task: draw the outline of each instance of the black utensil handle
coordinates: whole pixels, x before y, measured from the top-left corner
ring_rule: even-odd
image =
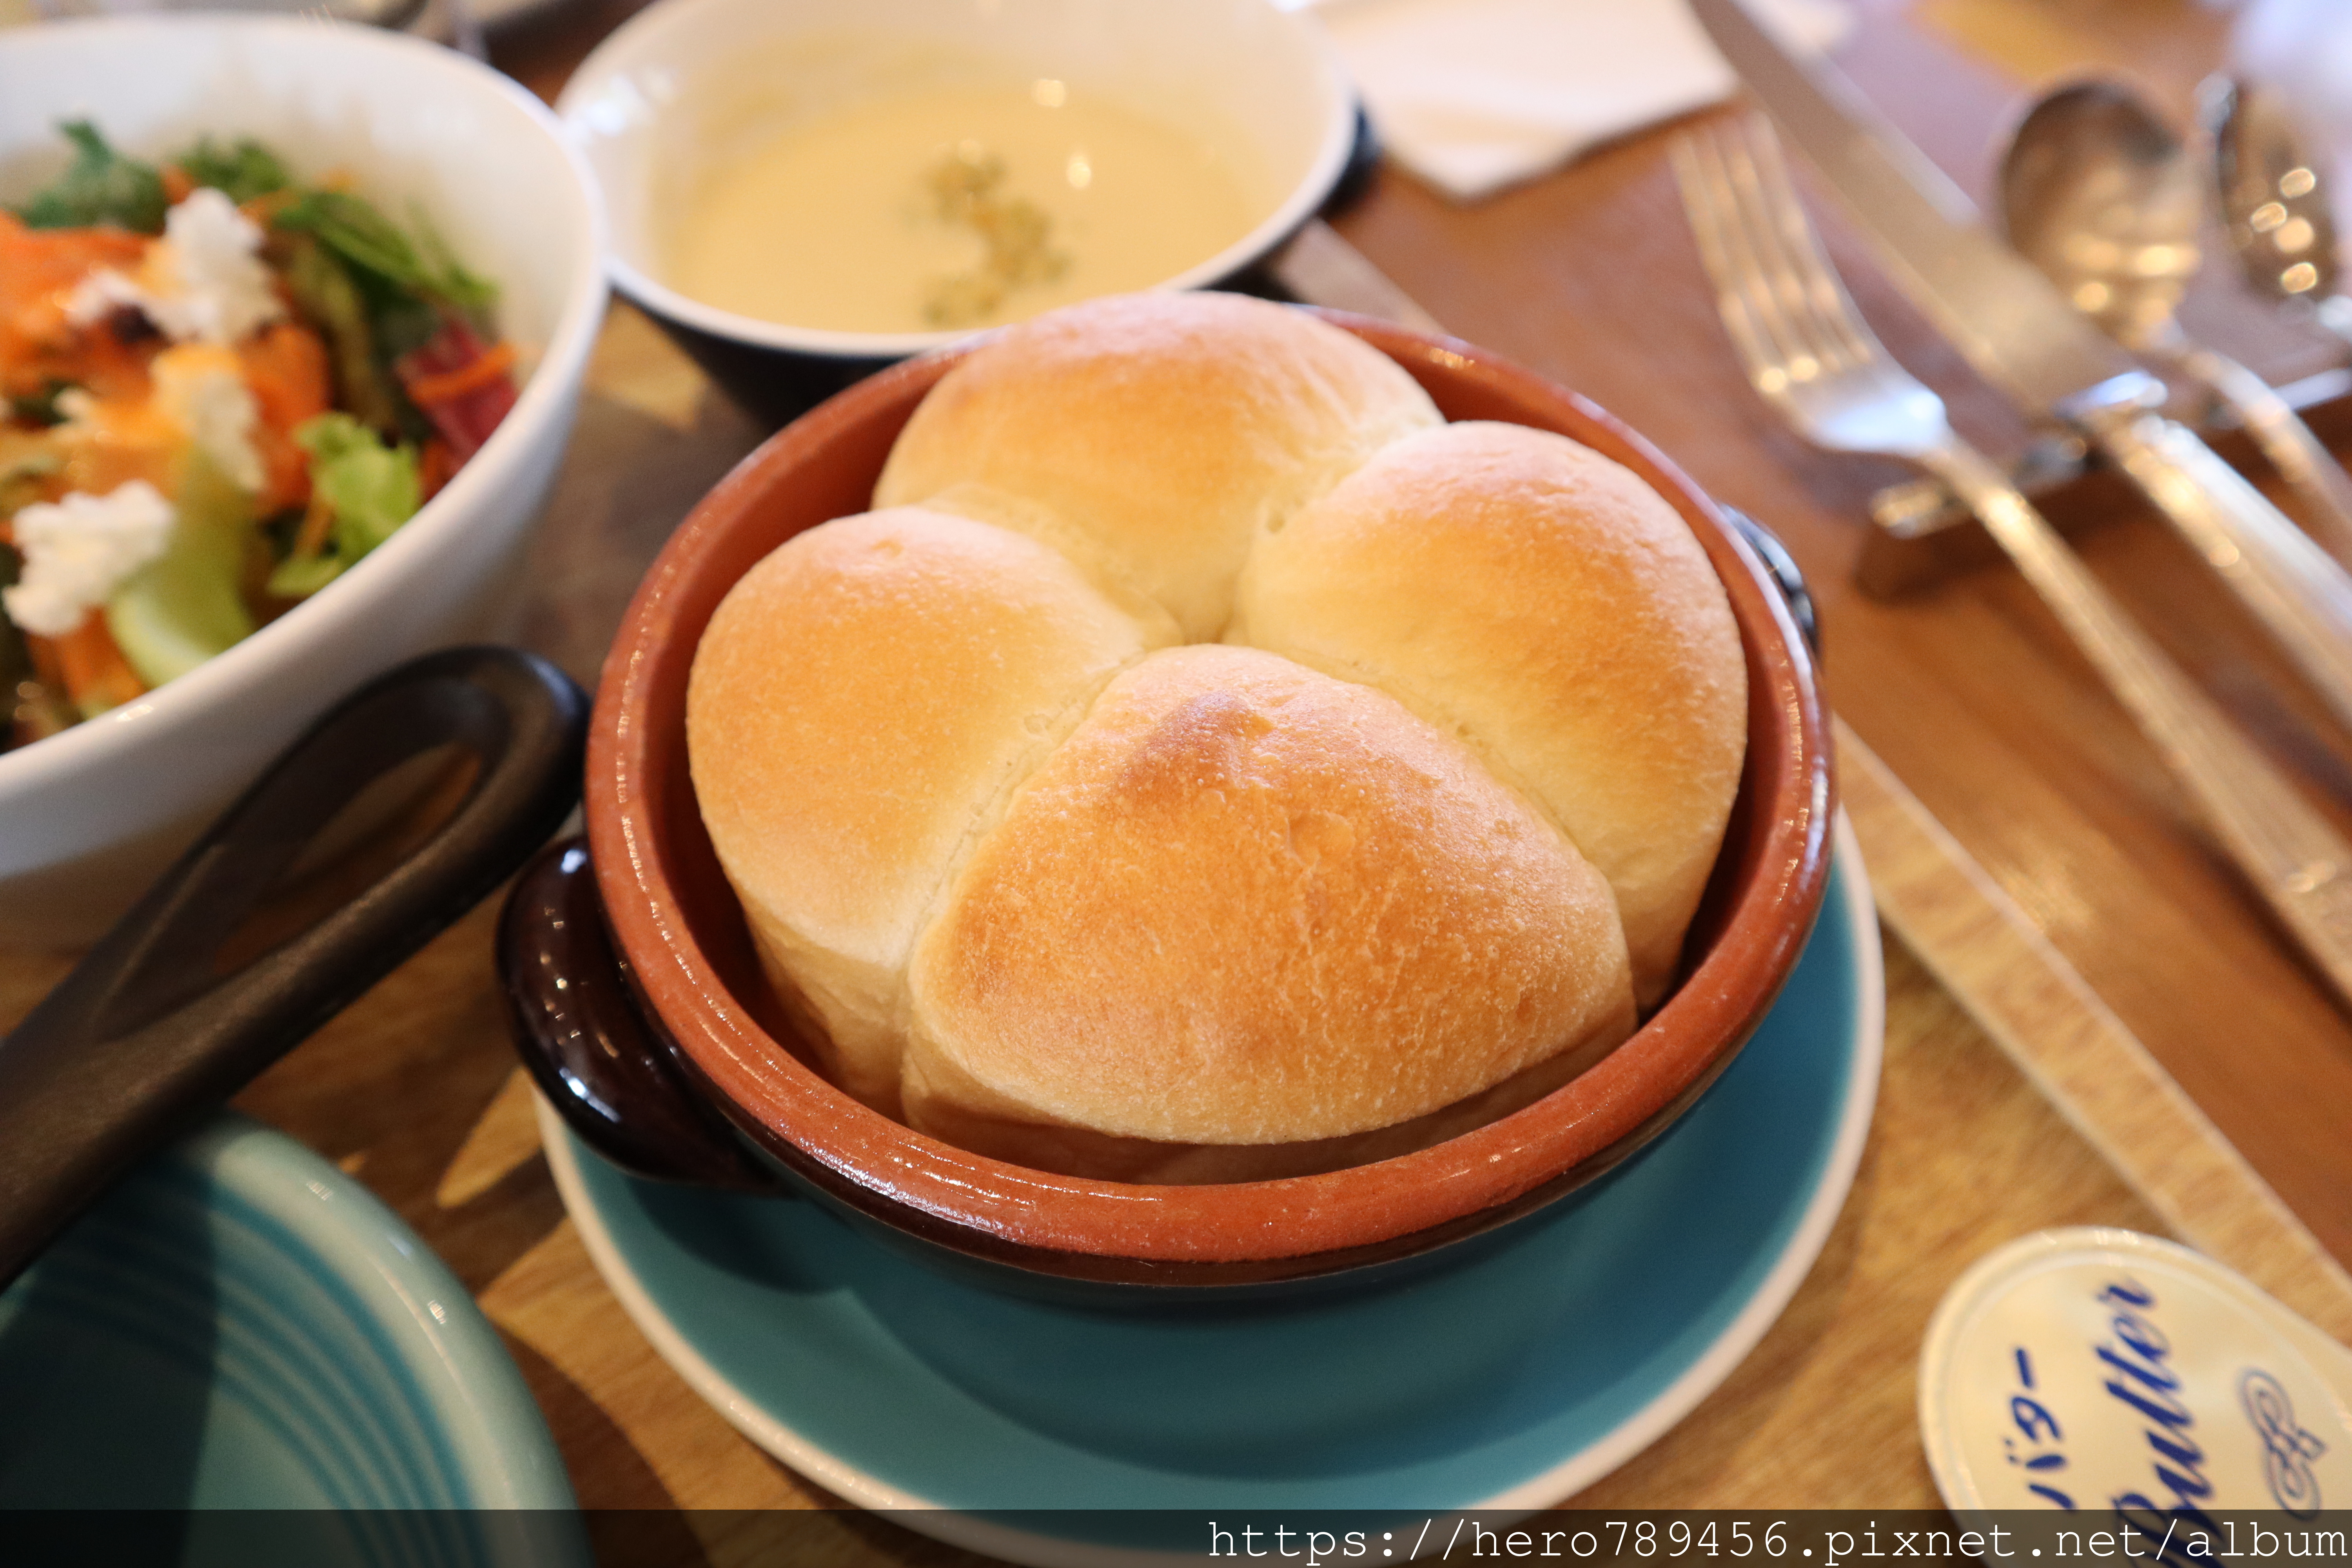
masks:
[[[501,917],[496,953],[514,1043],[541,1091],[583,1141],[609,1162],[640,1177],[749,1192],[782,1191],[780,1181],[745,1151],[718,1110],[692,1085],[676,1061],[677,1046],[658,1020],[638,1003],[623,958],[613,946],[584,839],[574,837],[547,847],[518,878]]]
[[[513,649],[476,647],[433,653],[394,670],[346,699],[302,735],[0,1045],[0,1285],[14,1278],[62,1228],[140,1159],[181,1134],[490,891],[558,827],[578,800],[587,709],[585,695],[553,666]],[[238,967],[224,970],[226,943],[317,837],[362,789],[405,761],[450,746],[474,768],[465,796],[415,851],[327,918]]]
[[[1815,657],[1821,653],[1821,637],[1816,606],[1799,565],[1780,538],[1759,521],[1741,510],[1718,503],[1718,509],[1759,557],[1789,607],[1790,615]]]

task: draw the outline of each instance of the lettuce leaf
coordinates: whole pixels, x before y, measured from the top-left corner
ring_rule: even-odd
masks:
[[[160,174],[153,167],[118,154],[89,121],[63,121],[58,129],[78,149],[75,161],[65,173],[16,212],[29,227],[39,229],[84,226],[110,223],[140,233],[161,234],[168,204]]]
[[[422,489],[416,448],[405,443],[386,447],[371,430],[350,415],[338,412],[318,416],[297,428],[293,437],[312,458],[310,475],[314,493],[333,510],[330,548],[314,557],[288,559],[274,571],[268,584],[270,593],[296,598],[313,593],[389,537],[421,507]]]
[[[242,139],[226,148],[208,136],[173,162],[198,186],[210,186],[220,189],[240,206],[256,198],[292,187],[293,177],[275,154],[252,139]]]
[[[309,420],[294,433],[297,443],[312,455],[312,482],[335,508],[334,539],[340,553],[353,561],[381,543],[421,506],[421,483],[416,449],[406,443],[388,447],[350,415],[331,412]]]
[[[420,240],[414,240],[369,201],[346,192],[311,188],[273,214],[270,221],[277,228],[310,233],[345,262],[397,289],[471,311],[484,310],[496,301],[496,288],[457,263],[429,227],[419,221]]]
[[[432,427],[398,391],[389,368],[402,356],[428,342],[451,310],[485,323],[498,290],[455,262],[420,219],[415,241],[366,201],[345,192],[308,189],[272,215],[272,229],[280,240],[307,240],[347,279],[362,309],[375,379],[392,390],[386,398],[348,405],[386,434],[423,439]]]
[[[367,305],[345,267],[310,234],[278,236],[272,244],[283,261],[279,271],[302,315],[321,332],[330,348],[338,405],[381,432],[394,436],[404,428],[404,398],[377,357]]]
[[[247,494],[199,452],[188,458],[173,500],[175,520],[166,552],[131,575],[111,596],[104,608],[108,627],[127,661],[150,687],[163,685],[250,635],[256,625],[239,590],[252,524]]]

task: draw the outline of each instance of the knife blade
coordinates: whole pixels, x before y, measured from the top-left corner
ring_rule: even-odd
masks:
[[[1795,54],[1738,0],[1691,0],[1693,10],[1755,98],[1835,193],[1893,279],[1981,374],[2031,415],[2061,418],[2087,435],[2126,472],[2252,611],[2342,722],[2352,728],[2352,578],[2265,498],[2185,428],[2154,412],[2162,385],[2078,312],[2056,288],[1984,226],[1970,200],[1825,59]],[[2352,867],[2314,868],[2315,879],[2352,873]]]

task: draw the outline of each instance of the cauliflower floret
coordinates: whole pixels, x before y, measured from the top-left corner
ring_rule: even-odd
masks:
[[[209,186],[198,188],[168,210],[163,238],[150,247],[135,278],[115,269],[99,270],[80,284],[68,308],[68,319],[86,325],[125,305],[141,310],[163,334],[176,342],[233,343],[287,313],[257,254],[264,235],[220,190]]]
[[[34,503],[16,511],[12,525],[16,545],[25,558],[20,582],[0,591],[0,606],[25,631],[53,637],[73,633],[90,609],[102,605],[127,576],[164,552],[174,519],[173,510],[160,491],[144,480],[131,480],[103,497],[75,491],[55,503]]]

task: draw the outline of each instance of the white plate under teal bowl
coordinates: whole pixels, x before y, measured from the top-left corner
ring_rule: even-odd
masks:
[[[562,1461],[519,1371],[463,1286],[396,1215],[345,1173],[299,1142],[246,1118],[228,1115],[143,1166],[80,1220],[0,1298],[0,1508],[259,1510],[304,1515],[324,1561],[398,1563],[404,1568],[588,1562]],[[233,1559],[236,1531],[209,1537]],[[201,1561],[205,1531],[194,1528],[190,1552]]]
[[[1504,1510],[1548,1505],[1588,1486],[1664,1433],[1726,1377],[1775,1320],[1816,1258],[1848,1191],[1875,1100],[1885,1017],[1881,956],[1865,875],[1843,821],[1830,894],[1803,958],[1765,1024],[1713,1089],[1669,1133],[1618,1171],[1512,1228],[1507,1242],[1454,1268],[1360,1297],[1243,1310],[1142,1316],[1044,1305],[956,1283],[862,1236],[812,1202],[721,1195],[634,1180],[577,1145],[543,1105],[541,1121],[562,1196],[604,1277],[657,1351],[746,1436],[826,1488],[866,1507],[898,1510],[901,1523],[995,1554],[1045,1565],[1197,1545],[1150,1537],[1168,1523],[1140,1510]],[[974,1516],[993,1510],[1102,1510],[1042,1527],[1088,1531],[1078,1541]]]

